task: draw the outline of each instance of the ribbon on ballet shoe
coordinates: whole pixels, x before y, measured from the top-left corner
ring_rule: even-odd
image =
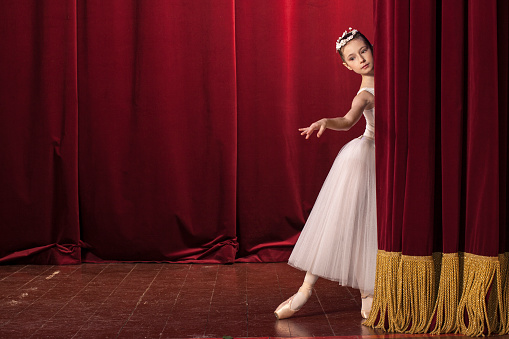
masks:
[[[312,294],[313,285],[309,283],[305,282],[304,281],[302,285],[299,289],[298,292],[300,292],[306,294],[308,297],[309,298]]]

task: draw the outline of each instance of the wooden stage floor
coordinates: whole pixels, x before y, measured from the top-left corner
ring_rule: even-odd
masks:
[[[363,320],[360,315],[360,296],[357,290],[341,287],[336,283],[322,279],[317,282],[313,295],[306,305],[291,319],[277,321],[272,313],[278,304],[296,292],[305,274],[282,263],[218,265],[135,263],[106,264],[85,264],[74,266],[0,265],[0,338],[224,338],[324,337],[331,338],[395,338],[404,337],[467,338],[462,336],[393,335],[373,330],[362,325]]]

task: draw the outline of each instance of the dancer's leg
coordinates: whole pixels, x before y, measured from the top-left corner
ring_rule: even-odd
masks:
[[[373,299],[373,295],[361,290],[361,299],[362,303],[361,310],[361,314],[363,318],[367,318],[369,316],[372,306]]]
[[[294,297],[292,301],[290,306],[292,310],[297,310],[301,308],[307,301],[311,295],[311,291],[319,276],[314,275],[309,272],[307,272],[302,285],[299,290]]]

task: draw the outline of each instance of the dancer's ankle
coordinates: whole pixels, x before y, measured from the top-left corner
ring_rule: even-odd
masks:
[[[314,285],[304,281],[300,288],[299,287],[299,292],[300,292],[311,295],[312,290]]]

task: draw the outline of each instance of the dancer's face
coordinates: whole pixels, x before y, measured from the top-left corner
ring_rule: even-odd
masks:
[[[363,75],[372,75],[374,71],[373,55],[371,50],[363,40],[363,39],[358,38],[352,40],[345,45],[343,49],[344,60],[345,60],[344,64],[348,69],[352,70],[357,73]]]

